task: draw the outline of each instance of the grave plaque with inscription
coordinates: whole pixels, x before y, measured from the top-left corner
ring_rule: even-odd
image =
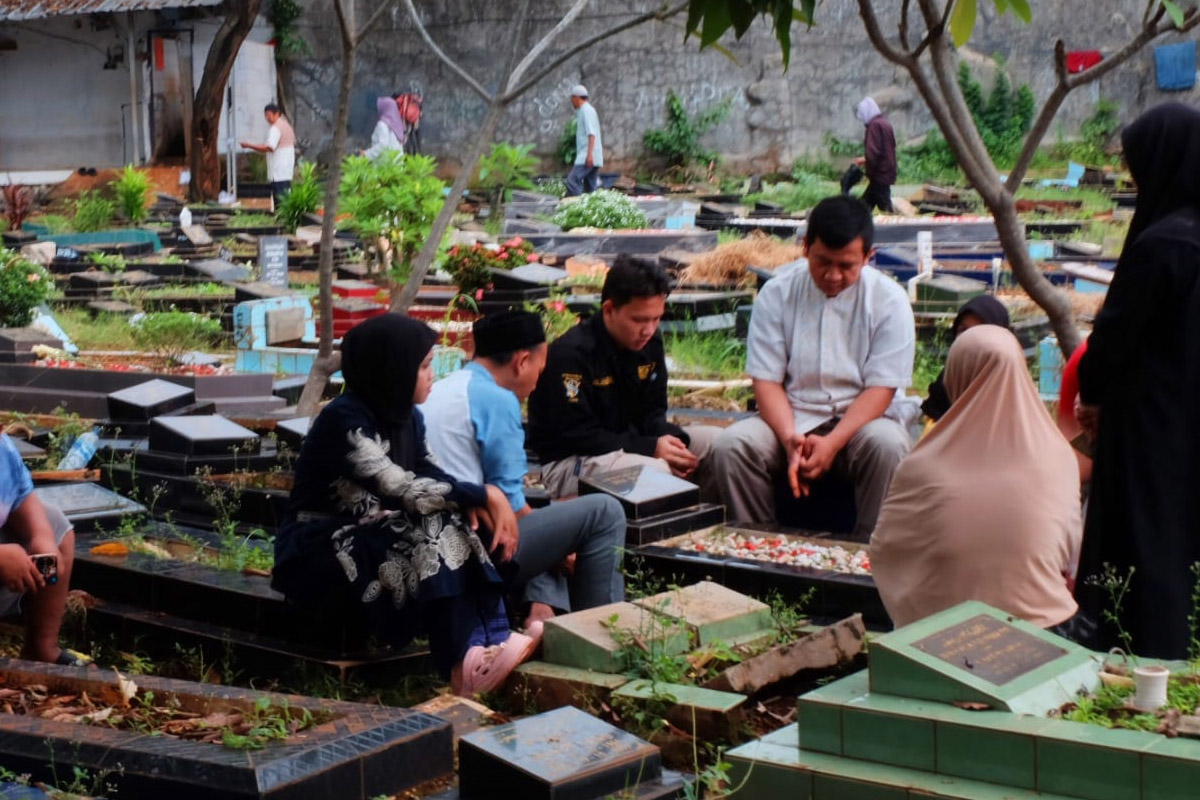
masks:
[[[662,774],[659,748],[584,712],[570,706],[510,723],[481,730],[462,737],[459,744],[460,797],[464,800],[488,798],[520,798],[524,800],[596,800],[640,783],[653,781]]]
[[[1099,662],[1094,654],[1076,644],[980,602],[969,601],[889,633],[871,644],[871,692],[911,698],[948,702],[973,702],[1017,713],[1042,714],[1073,700],[1080,692],[1093,690],[1099,683]]]
[[[286,287],[288,283],[288,239],[284,236],[263,236],[258,238],[259,254],[260,281],[269,285]]]
[[[672,475],[643,467],[633,467],[589,476],[579,480],[579,494],[607,493],[620,501],[626,513],[627,518],[633,520],[693,507],[699,504],[699,487]]]
[[[248,455],[259,452],[261,438],[252,431],[218,415],[184,417],[158,417],[151,422],[149,438],[149,450],[186,455],[231,455],[237,453]]]

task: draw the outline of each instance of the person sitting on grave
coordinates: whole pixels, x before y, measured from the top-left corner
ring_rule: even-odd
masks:
[[[806,258],[767,281],[755,301],[747,343],[747,371],[752,380],[759,413],[726,429],[714,444],[714,472],[730,520],[761,524],[775,520],[774,484],[785,476],[794,497],[809,496],[812,484],[830,473],[847,478],[855,485],[856,521],[852,537],[865,542],[873,529],[893,471],[912,445],[906,426],[917,416],[916,402],[906,399],[904,390],[911,382],[915,342],[914,319],[906,292],[898,283],[867,264],[872,251],[874,228],[870,212],[860,201],[842,195],[822,200],[809,214],[804,243]]]
[[[315,418],[296,463],[294,486],[285,518],[277,536],[272,586],[310,615],[327,606],[357,608],[378,641],[402,648],[418,634],[427,635],[434,662],[458,694],[467,695],[496,688],[537,647],[534,638],[510,631],[502,596],[503,582],[496,566],[512,559],[518,544],[518,527],[508,499],[497,487],[456,480],[438,467],[427,451],[423,418],[415,406],[426,399],[433,382],[432,359],[436,332],[417,320],[391,312],[360,323],[343,337],[341,352],[345,391]]]
[[[967,600],[980,600],[1042,627],[1056,626],[1073,617],[1077,609],[1067,578],[1082,538],[1080,489],[1073,451],[1049,417],[1026,367],[1024,354],[1014,335],[1000,326],[982,325],[963,332],[952,345],[947,361],[945,383],[951,404],[948,412],[896,470],[869,547],[873,577],[892,622],[901,627]]]
[[[542,460],[542,481],[553,498],[577,494],[579,477],[632,467],[646,467],[699,483],[703,494],[716,497],[707,458],[719,429],[705,426],[682,428],[667,421],[667,370],[659,327],[671,287],[669,278],[657,261],[622,255],[608,272],[601,292],[601,311],[549,345],[547,365],[529,401],[529,444]]]
[[[447,472],[460,480],[497,486],[505,494],[518,521],[519,539],[514,561],[518,570],[511,583],[523,591],[523,601],[529,605],[525,628],[536,631],[537,623],[553,616],[556,611],[579,610],[621,601],[624,597],[620,558],[625,538],[625,516],[619,501],[608,495],[594,494],[533,510],[527,502],[523,484],[528,471],[520,404],[528,399],[546,363],[547,346],[541,316],[525,311],[508,311],[482,318],[474,323],[474,361],[435,384],[422,408],[430,450]]]
[[[59,634],[64,615],[73,563],[75,537],[72,525],[60,509],[43,504],[33,490],[32,477],[8,434],[0,434],[0,585],[0,616],[7,616],[20,610],[26,618],[26,631],[20,658],[69,666],[84,666],[93,662],[88,656],[59,646]]]
[[[994,297],[987,295],[980,295],[969,300],[959,308],[951,327],[950,338],[951,345],[961,333],[970,328],[984,324],[995,325],[1011,331],[1010,317],[1006,306]],[[922,412],[931,420],[937,422],[949,410],[950,402],[944,384],[945,370],[943,369],[929,387],[927,399],[921,405]]]

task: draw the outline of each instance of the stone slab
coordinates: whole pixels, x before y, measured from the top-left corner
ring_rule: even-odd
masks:
[[[154,379],[108,394],[109,416],[113,421],[128,421],[147,422],[156,416],[182,408],[195,402],[195,392],[189,387],[160,379]]]
[[[711,581],[701,582],[633,601],[635,605],[677,620],[689,628],[697,644],[704,645],[720,640],[724,641],[772,627],[773,621],[770,606]]]
[[[149,439],[149,450],[184,455],[216,455],[253,454],[259,451],[260,437],[252,431],[218,415],[206,416],[158,418],[152,421]]]
[[[41,331],[29,327],[24,328],[0,328],[0,352],[27,353],[35,346],[42,345],[60,349],[63,345],[62,341]]]
[[[613,638],[611,631],[615,629],[630,632],[650,651],[672,655],[686,652],[690,647],[690,634],[686,629],[630,603],[622,602],[562,615],[546,621],[543,642],[543,658],[550,663],[612,673],[622,672],[627,666],[628,655]]]
[[[635,467],[601,473],[597,473],[579,480],[579,494],[606,493],[621,501],[628,519],[635,520],[692,507],[699,503],[699,487],[669,474],[642,467]]]
[[[311,425],[311,417],[297,417],[280,421],[275,425],[275,431],[279,441],[285,443],[294,450],[298,451]]]
[[[306,334],[306,316],[303,308],[288,308],[272,311],[268,311],[265,316],[266,320],[266,341],[268,346],[300,341]]]
[[[573,707],[560,709],[467,735],[459,743],[459,794],[465,800],[501,798],[520,798],[524,800],[590,800],[623,790],[640,782],[655,780],[661,773],[661,757],[657,747]]]
[[[850,617],[788,643],[779,645],[730,667],[703,686],[705,688],[749,694],[753,694],[768,686],[791,677],[805,670],[829,669],[848,664],[865,650],[866,630],[860,613]]]
[[[39,486],[34,490],[43,503],[60,509],[72,523],[77,532],[91,531],[102,525],[111,525],[127,515],[144,513],[146,509],[143,505],[128,499],[117,493],[93,483],[83,482]]]
[[[507,692],[518,708],[533,707],[540,711],[546,711],[570,705],[585,708],[595,708],[601,703],[607,703],[612,691],[626,684],[628,679],[623,676],[538,661],[521,664],[511,676],[507,685]]]
[[[671,704],[666,717],[671,724],[683,731],[704,740],[730,737],[737,731],[743,720],[743,705],[747,699],[745,695],[712,690],[689,685],[681,685],[635,679],[612,693],[613,700],[664,702]]]
[[[626,528],[626,544],[630,547],[638,547],[660,541],[667,538],[719,525],[725,521],[725,510],[723,505],[703,503],[696,506],[677,511],[671,511],[639,519],[628,521]]]
[[[1099,659],[1090,651],[982,603],[971,600],[886,635],[871,644],[871,672],[872,692],[945,702],[971,701],[1014,712],[1042,715],[1074,699],[1082,691],[1093,691],[1099,684]]]

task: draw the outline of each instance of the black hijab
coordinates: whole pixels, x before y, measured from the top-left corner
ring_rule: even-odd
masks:
[[[392,461],[411,471],[417,458],[412,421],[413,401],[420,365],[435,343],[437,334],[425,323],[400,314],[387,313],[363,322],[351,329],[341,341],[342,371],[348,392],[363,402],[375,416],[380,432],[390,443]]]
[[[983,324],[988,324],[1010,329],[1010,317],[1006,306],[994,297],[986,294],[972,298],[959,308],[951,329],[953,338],[961,321],[966,314],[973,314],[980,318]]]
[[[1126,250],[1146,228],[1169,214],[1188,206],[1200,208],[1200,111],[1180,103],[1170,103],[1153,107],[1123,129],[1122,140],[1125,158],[1137,187],[1137,205],[1126,241]]]

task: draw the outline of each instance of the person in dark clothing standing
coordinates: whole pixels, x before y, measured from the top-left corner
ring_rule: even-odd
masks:
[[[896,146],[893,128],[872,98],[867,97],[858,104],[855,117],[865,125],[864,156],[855,159],[855,165],[862,168],[868,180],[868,186],[861,198],[870,208],[876,208],[885,213],[892,213],[891,187],[895,184],[897,176]]]
[[[1189,656],[1191,597],[1197,579],[1191,566],[1200,560],[1200,344],[1200,112],[1183,104],[1167,104],[1151,109],[1127,127],[1122,135],[1125,158],[1138,190],[1136,209],[1115,275],[1079,365],[1079,397],[1075,413],[1083,429],[1094,436],[1095,458],[1077,591],[1083,617],[1095,623],[1111,605],[1108,593],[1095,584],[1107,573],[1131,580],[1119,617],[1137,655],[1178,660]],[[1091,646],[1116,644],[1116,632],[1104,627]]]
[[[989,295],[980,295],[969,300],[959,309],[952,325],[950,341],[952,344],[965,330],[980,325],[995,325],[1011,331],[1008,309],[1000,301]],[[930,419],[936,422],[949,410],[951,402],[944,384],[945,369],[943,369],[933,383],[929,386],[927,399],[921,405],[922,412]]]
[[[704,489],[710,474],[704,461],[719,430],[706,426],[680,427],[667,422],[667,374],[662,337],[657,331],[670,289],[670,279],[656,261],[621,256],[608,273],[602,291],[601,312],[550,344],[546,367],[529,401],[529,445],[542,460],[542,481],[554,498],[576,494],[578,478],[594,473],[641,466],[699,482]]]

